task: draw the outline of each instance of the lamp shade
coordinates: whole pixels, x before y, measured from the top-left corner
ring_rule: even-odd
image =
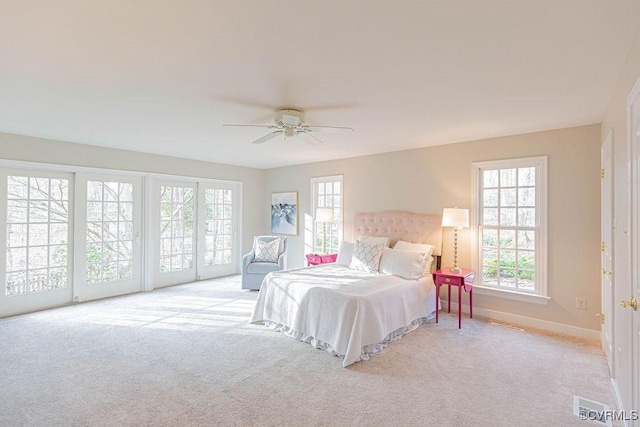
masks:
[[[333,222],[334,218],[334,212],[333,208],[317,208],[315,218],[316,222],[325,223],[329,223]]]
[[[443,211],[442,222],[442,226],[444,227],[469,228],[469,209],[448,208],[444,208]]]

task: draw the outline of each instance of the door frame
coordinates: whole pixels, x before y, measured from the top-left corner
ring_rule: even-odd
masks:
[[[614,243],[613,220],[615,214],[614,193],[614,132],[611,128],[601,147],[601,233],[602,237],[601,266],[602,273],[601,278],[601,318],[602,322],[601,333],[601,345],[606,357],[611,377],[615,377],[615,350],[614,293],[614,277],[612,273],[614,262]]]
[[[626,300],[633,296],[640,301],[640,226],[638,222],[640,218],[640,76],[627,98],[627,144],[631,167],[630,193],[631,199],[630,225],[631,243],[631,277],[628,294],[619,295],[619,299]],[[631,365],[631,372],[627,373],[631,376],[631,386],[632,394],[628,400],[632,406],[628,410],[633,409],[640,410],[640,310],[632,310],[631,315],[630,335]],[[640,426],[640,422],[636,419],[633,425]],[[618,307],[617,310],[630,310],[632,309]],[[634,123],[634,115],[636,120]]]

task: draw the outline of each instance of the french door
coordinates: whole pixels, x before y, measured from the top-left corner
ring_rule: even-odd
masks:
[[[236,273],[238,264],[237,223],[237,184],[229,183],[199,183],[198,234],[198,264],[197,275],[199,280]]]
[[[2,286],[0,290],[0,316],[7,316],[66,304],[72,301],[73,294],[70,277],[71,269],[73,209],[73,175],[65,173],[3,169],[0,172],[0,222],[7,225],[0,228],[0,242],[5,243],[0,251],[0,277],[2,277]]]
[[[154,282],[149,286],[155,288],[162,287],[236,273],[238,269],[239,248],[237,228],[239,187],[237,183],[210,181],[186,182],[158,180],[154,183],[150,200],[150,209],[154,214],[150,232],[150,245],[154,248],[152,261]],[[152,237],[157,233],[157,239]]]
[[[151,207],[156,213],[149,232],[150,236],[159,236],[155,241],[155,266],[153,287],[158,288],[192,281],[196,280],[195,249],[196,210],[197,184],[188,182],[157,181],[154,186],[151,202]]]
[[[116,175],[102,175],[78,173],[76,177],[76,200],[75,231],[76,247],[74,261],[74,301],[82,301],[119,295],[141,291],[142,265],[141,231],[142,219],[142,178]]]

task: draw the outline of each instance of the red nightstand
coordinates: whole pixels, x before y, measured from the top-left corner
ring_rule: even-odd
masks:
[[[329,263],[334,263],[337,258],[337,254],[329,254],[325,255],[313,254],[307,254],[306,257],[308,266]]]
[[[461,328],[461,318],[462,308],[461,301],[462,289],[469,293],[470,318],[472,318],[472,295],[473,285],[475,278],[475,270],[464,269],[459,273],[452,272],[450,269],[446,268],[433,273],[433,278],[436,289],[436,295],[438,298],[441,285],[448,285],[448,312],[450,312],[451,300],[451,286],[458,286],[458,300],[459,322],[459,328]],[[436,323],[438,323],[438,310],[436,307]]]

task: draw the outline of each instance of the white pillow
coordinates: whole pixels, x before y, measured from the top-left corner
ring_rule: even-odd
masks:
[[[364,243],[375,244],[382,243],[386,246],[384,247],[389,247],[390,242],[391,238],[389,237],[369,236],[365,235],[361,235],[356,239]]]
[[[261,240],[255,240],[254,255],[254,262],[268,262],[277,263],[280,252],[280,238],[277,238],[269,242],[265,242]]]
[[[417,280],[424,276],[426,255],[422,253],[402,250],[385,248],[381,257],[379,269],[380,273],[402,277],[408,279]],[[431,263],[428,264],[430,269]],[[429,270],[426,270],[428,275]]]
[[[405,241],[400,240],[395,244],[394,249],[405,251],[419,252],[428,256],[431,256],[435,248],[435,246],[428,244],[423,244],[413,243]]]
[[[425,254],[424,268],[423,273],[423,277],[428,275],[431,274],[432,264],[434,260],[434,257],[432,256],[427,257]]]
[[[339,249],[338,254],[336,261],[336,264],[347,266],[349,266],[351,262],[354,249],[354,244],[346,241],[342,241]]]
[[[356,240],[351,261],[349,268],[370,273],[377,273],[379,268],[380,259],[385,246],[383,243],[373,244],[366,243]]]

